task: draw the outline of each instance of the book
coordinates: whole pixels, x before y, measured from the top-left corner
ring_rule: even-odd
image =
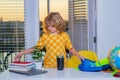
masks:
[[[14,65],[9,65],[9,68],[35,68],[36,67],[34,63],[33,65],[24,66]]]
[[[9,70],[16,71],[28,71],[32,69],[33,68],[11,68],[10,66]]]
[[[10,66],[12,65],[21,66],[27,66],[35,64],[32,62],[25,62],[19,61],[17,62],[12,62],[11,61]]]

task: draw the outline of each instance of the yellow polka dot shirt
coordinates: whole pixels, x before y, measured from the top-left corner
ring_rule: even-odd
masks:
[[[46,49],[46,53],[44,57],[44,67],[47,68],[56,68],[57,67],[57,63],[56,60],[57,62],[56,57],[58,55],[64,55],[64,64],[66,68],[67,66],[66,51],[66,49],[71,49],[73,47],[71,43],[70,39],[67,33],[65,32],[60,33],[62,34],[43,34],[39,40],[37,44],[37,46],[39,46],[43,48],[44,46]]]

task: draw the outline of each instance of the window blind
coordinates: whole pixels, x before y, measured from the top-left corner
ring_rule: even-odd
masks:
[[[88,21],[86,20],[88,19],[87,14],[88,13],[87,10],[88,12],[87,5],[87,0],[69,0],[69,24],[70,32],[69,33],[71,37],[73,45],[77,50],[81,50],[88,49],[88,31],[87,28],[88,30],[87,25]]]
[[[24,48],[25,44],[24,43],[24,0],[0,0],[0,51],[2,52],[13,51],[17,52]]]

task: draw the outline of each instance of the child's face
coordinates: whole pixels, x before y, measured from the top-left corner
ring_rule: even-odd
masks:
[[[55,27],[49,26],[47,27],[50,32],[52,33],[56,33],[57,31],[57,29]]]

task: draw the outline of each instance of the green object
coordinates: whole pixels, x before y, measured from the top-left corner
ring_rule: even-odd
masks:
[[[115,69],[112,73],[113,76],[119,71]]]
[[[96,66],[101,66],[109,64],[109,62],[108,58],[103,58],[103,59],[96,61],[95,65],[96,63]]]
[[[79,68],[73,68],[74,70],[79,71]]]
[[[32,58],[35,60],[42,60],[42,58],[44,55],[42,49],[39,49],[37,48],[33,50],[32,54]]]

